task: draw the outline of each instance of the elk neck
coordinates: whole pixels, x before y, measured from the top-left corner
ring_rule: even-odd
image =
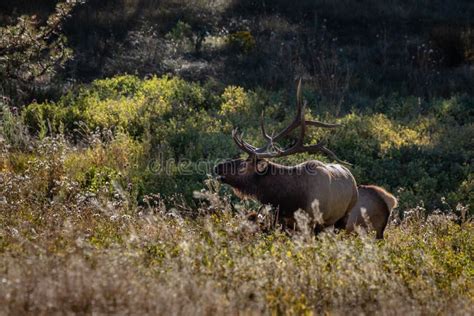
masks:
[[[239,183],[234,185],[235,192],[241,197],[250,197],[258,199],[262,203],[280,207],[280,210],[287,212],[302,207],[305,200],[304,195],[305,190],[303,189],[304,183],[300,176],[305,172],[301,165],[293,166],[286,166],[278,164],[272,162],[268,162],[268,166],[266,172],[262,174],[255,174],[249,175],[240,179]]]

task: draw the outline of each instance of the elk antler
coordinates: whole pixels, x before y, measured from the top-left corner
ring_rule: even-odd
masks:
[[[311,153],[322,152],[329,156],[336,161],[343,164],[350,165],[351,164],[341,160],[330,150],[325,147],[325,142],[321,141],[314,145],[304,146],[304,138],[306,130],[306,126],[313,126],[325,128],[334,128],[340,126],[340,124],[334,124],[326,123],[314,120],[305,120],[305,109],[306,103],[302,102],[301,93],[301,78],[298,83],[297,94],[297,113],[294,120],[282,131],[275,136],[269,136],[266,131],[264,125],[264,113],[262,112],[260,125],[262,133],[267,142],[263,147],[258,148],[250,144],[243,140],[243,135],[239,132],[237,128],[232,131],[232,137],[237,146],[242,150],[252,156],[259,158],[271,158],[287,156],[293,154],[306,152]],[[286,136],[299,126],[300,128],[300,134],[295,144],[289,148],[282,150],[276,142],[280,139]]]

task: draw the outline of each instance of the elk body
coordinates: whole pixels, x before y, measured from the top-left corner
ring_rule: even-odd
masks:
[[[282,224],[292,226],[295,211],[302,208],[310,217],[314,217],[315,213],[320,214],[322,227],[334,225],[343,229],[350,211],[356,204],[358,197],[358,192],[356,182],[350,171],[341,164],[328,164],[315,160],[308,161],[295,166],[285,166],[272,162],[267,159],[306,152],[311,153],[322,152],[341,162],[334,153],[325,147],[323,142],[313,145],[303,145],[304,138],[307,125],[326,128],[338,127],[338,125],[314,121],[304,120],[304,105],[301,101],[301,79],[297,91],[297,116],[291,124],[275,136],[270,136],[266,133],[262,114],[261,127],[263,135],[267,141],[265,146],[258,148],[244,141],[240,133],[235,128],[232,135],[235,143],[242,151],[248,154],[248,159],[234,159],[219,164],[214,168],[219,180],[233,187],[237,195],[253,197],[265,204],[271,204],[279,209],[278,218]],[[285,149],[281,148],[276,142],[297,128],[300,128],[299,137],[295,145]]]
[[[358,187],[359,198],[356,204],[349,213],[345,229],[349,232],[353,232],[356,226],[375,231],[377,239],[383,239],[383,234],[391,212],[397,205],[397,201],[395,197],[381,187],[370,185],[362,185]]]

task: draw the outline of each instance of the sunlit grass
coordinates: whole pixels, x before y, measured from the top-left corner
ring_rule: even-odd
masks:
[[[266,226],[265,218],[272,214],[262,213],[258,224],[246,221],[244,213],[233,213],[229,201],[211,190],[199,194],[205,200],[192,218],[179,206],[167,209],[158,197],[147,197],[147,206],[133,207],[119,195],[112,199],[103,194],[88,195],[67,186],[67,181],[61,184],[70,194],[68,199],[46,200],[27,193],[32,183],[41,179],[26,178],[4,173],[4,182],[0,236],[1,312],[10,314],[66,312],[81,313],[163,313],[202,314],[243,312],[256,313],[331,313],[335,314],[358,313],[464,314],[472,312],[474,289],[474,224],[469,221],[460,222],[454,214],[435,214],[425,218],[419,209],[406,210],[406,219],[391,222],[383,241],[376,241],[373,236],[336,234],[329,231],[316,236],[302,232],[289,234]]]

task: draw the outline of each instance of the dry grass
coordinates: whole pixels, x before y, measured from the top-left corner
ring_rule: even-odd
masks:
[[[118,183],[98,182],[94,193],[73,178],[82,165],[108,159],[119,165],[128,161],[122,150],[112,150],[116,144],[112,142],[80,148],[70,146],[62,136],[30,141],[29,152],[6,138],[0,139],[0,314],[20,315],[80,314],[299,314],[452,314],[465,315],[474,313],[474,223],[466,217],[467,207],[459,206],[458,215],[433,212],[428,218],[423,207],[403,211],[404,219],[394,217],[382,241],[376,241],[373,236],[326,232],[315,237],[302,225],[300,232],[289,234],[272,227],[272,210],[265,209],[259,213],[257,223],[246,221],[246,214],[256,207],[249,203],[235,205],[222,191],[218,183],[208,180],[208,189],[194,195],[201,200],[200,206],[193,210],[177,202],[167,206],[159,196],[147,196],[140,206]]]
[[[261,217],[261,226],[245,221],[244,214],[232,213],[230,201],[212,190],[199,194],[206,199],[193,217],[184,216],[180,209],[166,208],[160,199],[149,197],[145,207],[132,206],[123,195],[85,194],[66,179],[56,182],[55,197],[46,198],[39,189],[46,180],[32,166],[21,176],[5,170],[1,175],[0,262],[0,314],[52,314],[56,313],[173,314],[216,314],[238,313],[261,314],[281,313],[290,314],[312,313],[351,314],[367,313],[390,314],[473,314],[474,292],[474,224],[468,220],[460,224],[453,214],[437,214],[424,218],[420,209],[407,212],[404,220],[392,223],[386,234],[386,240],[377,243],[370,235],[350,236],[325,232],[317,237],[301,233],[290,235],[277,230],[266,232],[265,213]],[[47,166],[59,162],[54,159],[49,159]]]

